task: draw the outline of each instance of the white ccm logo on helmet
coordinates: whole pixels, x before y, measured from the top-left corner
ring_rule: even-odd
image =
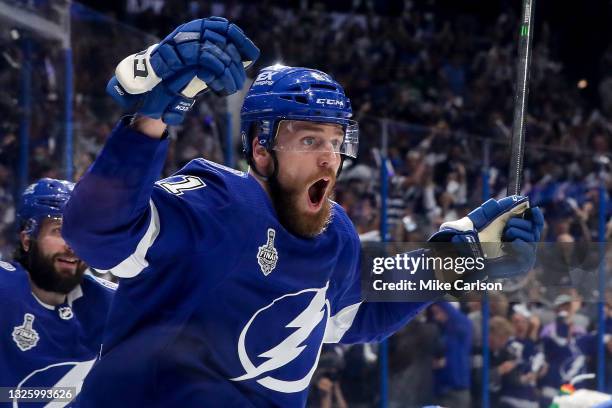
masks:
[[[266,306],[256,311],[241,332],[238,343],[238,352],[240,361],[245,371],[243,375],[230,380],[235,381],[242,381],[255,378],[285,366],[298,358],[307,347],[315,345],[306,341],[321,322],[326,326],[330,311],[330,306],[326,296],[328,285],[322,288],[305,289],[299,292],[282,296],[276,299]],[[289,323],[283,327],[296,329],[278,344],[257,356],[267,360],[256,367],[248,356],[245,341],[249,329],[258,316],[269,309],[274,311],[283,309],[281,304],[286,301],[290,301],[292,297],[296,297],[313,291],[315,294],[308,305]],[[301,378],[297,380],[283,380],[266,375],[256,381],[261,385],[272,390],[285,393],[293,393],[302,391],[307,388],[317,366],[321,349],[323,342],[321,338],[316,355],[308,372]]]
[[[324,98],[318,98],[316,101],[317,104],[333,106],[336,106],[342,108],[344,107],[344,102],[341,100],[332,99]]]

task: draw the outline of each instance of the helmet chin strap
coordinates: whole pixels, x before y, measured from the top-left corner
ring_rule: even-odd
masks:
[[[342,171],[345,158],[345,156],[341,154],[340,157],[341,159],[339,167],[336,174],[336,180],[338,179]]]
[[[278,175],[278,160],[274,150],[270,147],[274,144],[269,140],[265,148],[267,152],[272,156],[274,168],[270,175],[265,175],[260,172],[257,167],[253,158],[254,152],[252,149],[251,152],[247,157],[247,161],[250,167],[256,175],[264,181],[268,181],[272,178],[276,178]],[[272,140],[276,139],[276,133],[278,129],[279,122],[275,126],[274,132],[275,136]],[[253,140],[257,135],[255,134],[251,140]]]
[[[265,181],[268,181],[273,178],[277,178],[278,174],[278,168],[279,168],[277,156],[273,150],[268,150],[273,160],[273,170],[271,174],[267,175],[262,174],[258,169],[253,159],[252,155],[248,157],[248,163],[251,170],[261,179]]]
[[[269,177],[262,174],[257,168],[254,162],[250,157],[248,160],[249,168],[249,170],[252,170],[255,175],[259,178],[265,181],[268,181]]]

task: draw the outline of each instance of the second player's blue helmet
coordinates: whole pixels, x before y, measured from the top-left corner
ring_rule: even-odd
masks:
[[[64,208],[74,187],[74,183],[67,181],[48,178],[42,178],[25,189],[21,197],[21,201],[17,215],[22,230],[30,234],[36,234],[41,223],[41,220],[45,218],[61,218]]]
[[[297,67],[290,67],[276,64],[261,70],[245,97],[241,112],[241,134],[244,152],[250,160],[252,150],[252,140],[256,133],[260,144],[271,151],[280,122],[286,120],[308,121],[341,125],[344,132],[343,144],[337,147],[337,152],[355,159],[358,150],[359,132],[357,123],[351,119],[352,113],[350,101],[346,96],[341,85],[327,74],[319,70]]]

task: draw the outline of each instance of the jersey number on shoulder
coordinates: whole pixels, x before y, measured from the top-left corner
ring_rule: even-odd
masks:
[[[176,195],[182,195],[186,191],[198,189],[207,186],[199,177],[193,176],[176,176],[156,183],[170,193]]]

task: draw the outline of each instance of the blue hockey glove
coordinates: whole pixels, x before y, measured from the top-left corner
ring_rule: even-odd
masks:
[[[469,248],[473,257],[484,257],[487,276],[493,279],[506,278],[523,275],[533,268],[536,258],[536,249],[544,223],[544,219],[539,207],[529,209],[529,202],[527,197],[519,196],[511,196],[498,200],[490,199],[460,220],[442,224],[439,231],[430,238],[429,242],[449,242],[458,244],[463,248]],[[525,215],[524,219],[519,217]]]
[[[158,44],[152,45],[143,51],[129,56],[119,63],[113,76],[107,86],[107,92],[125,109],[135,109],[141,114],[154,118],[161,118],[166,124],[175,125],[182,122],[186,114],[194,104],[196,96],[210,88],[216,93],[223,96],[232,94],[243,87],[246,77],[245,68],[249,67],[259,56],[259,50],[239,27],[220,17],[212,17],[195,20],[180,26]]]

